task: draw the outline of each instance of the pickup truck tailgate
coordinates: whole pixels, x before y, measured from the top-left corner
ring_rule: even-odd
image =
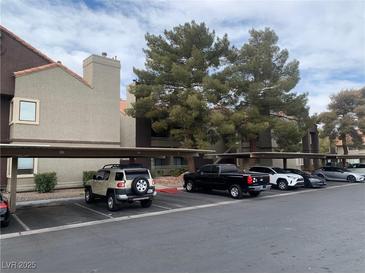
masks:
[[[253,179],[253,181],[252,185],[269,185],[270,183],[270,179],[269,175],[265,174],[255,173],[250,173]]]

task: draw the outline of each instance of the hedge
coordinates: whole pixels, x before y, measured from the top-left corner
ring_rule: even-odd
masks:
[[[57,183],[57,177],[55,172],[47,172],[49,173],[44,173],[36,174],[35,176],[35,180],[36,190],[40,193],[52,192],[54,189]]]

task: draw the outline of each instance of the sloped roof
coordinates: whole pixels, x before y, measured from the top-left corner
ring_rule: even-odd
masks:
[[[52,68],[59,67],[63,69],[64,71],[83,83],[84,84],[91,88],[91,86],[80,76],[76,73],[71,70],[60,63],[56,62],[49,57],[38,50],[25,41],[15,34],[6,28],[4,26],[0,25],[0,30],[3,31],[27,48],[32,51],[46,60],[50,62],[50,64],[48,64],[23,70],[15,72],[14,73],[15,76],[18,77],[37,72]]]
[[[44,70],[53,68],[58,67],[64,70],[64,71],[83,83],[84,84],[91,88],[92,88],[83,78],[60,63],[53,63],[45,65],[44,65],[27,69],[15,72],[14,73],[15,77],[19,77],[33,73],[39,72]]]
[[[25,41],[15,34],[6,28],[4,26],[0,25],[0,30],[6,33],[10,36],[15,40],[17,41],[27,48],[43,58],[48,61],[52,63],[54,63],[56,62],[49,57],[38,50]]]

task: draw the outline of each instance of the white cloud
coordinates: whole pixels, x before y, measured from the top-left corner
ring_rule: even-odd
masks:
[[[177,25],[192,20],[203,21],[220,36],[227,32],[232,43],[239,46],[247,41],[249,28],[272,27],[280,38],[279,45],[288,49],[291,57],[299,60],[301,64],[302,79],[295,90],[299,92],[310,92],[309,100],[312,113],[324,110],[330,94],[345,88],[365,86],[365,1],[272,1],[206,0],[164,1],[160,0],[138,1],[122,1],[118,0],[83,2],[68,1],[22,0],[17,1],[1,0],[1,23],[37,48],[56,60],[60,60],[78,73],[82,74],[82,60],[90,54],[106,51],[111,56],[118,56],[122,64],[122,97],[125,93],[125,88],[135,77],[132,70],[133,66],[140,68],[144,66],[144,56],[142,50],[145,46],[144,36],[146,32],[158,34]]]

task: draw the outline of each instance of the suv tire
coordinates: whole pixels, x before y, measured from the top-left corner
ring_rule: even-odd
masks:
[[[259,196],[261,192],[259,191],[250,191],[249,194],[251,197],[258,197]]]
[[[242,190],[240,186],[236,184],[229,186],[229,192],[230,196],[234,199],[241,199],[242,197]]]
[[[150,199],[146,200],[142,200],[141,203],[141,207],[144,208],[149,208],[152,204],[152,200]]]
[[[288,188],[288,184],[286,180],[284,179],[280,179],[277,181],[277,185],[278,189],[283,190],[287,190]]]
[[[132,185],[132,189],[135,194],[141,196],[147,193],[147,192],[149,188],[149,183],[148,179],[147,179],[143,177],[136,177],[133,181],[131,187]]]
[[[195,190],[195,186],[193,181],[189,180],[186,184],[185,188],[187,192],[194,192]]]
[[[118,208],[116,202],[115,194],[111,192],[110,191],[107,195],[107,206],[108,210],[113,211],[117,210]]]
[[[85,201],[86,203],[90,203],[94,202],[94,195],[93,195],[91,187],[87,187],[89,188],[85,188]]]

